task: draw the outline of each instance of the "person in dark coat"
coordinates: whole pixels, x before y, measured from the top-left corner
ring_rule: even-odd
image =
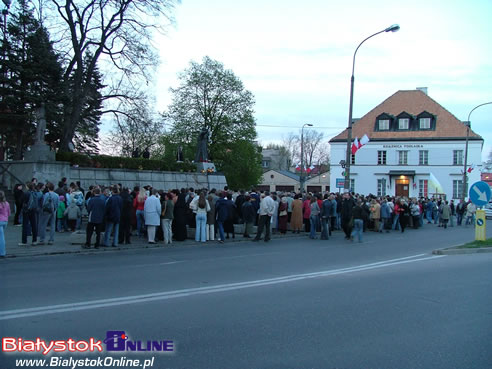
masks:
[[[16,184],[14,191],[15,208],[14,225],[18,226],[22,225],[20,217],[22,213],[23,202],[24,198],[23,185],[21,184]]]
[[[229,207],[227,204],[227,200],[224,192],[216,202],[216,218],[219,231],[219,237],[220,235],[219,243],[223,243],[225,241],[224,230],[224,224],[229,217],[229,210],[228,212]]]
[[[133,199],[130,194],[128,188],[123,188],[120,195],[122,202],[122,206],[118,240],[119,244],[131,244],[132,217],[133,209]]]
[[[174,219],[173,224],[175,227],[174,239],[177,241],[183,241],[187,238],[186,217],[187,210],[186,207],[186,190],[183,188],[179,194],[176,202],[174,208]]]
[[[231,233],[232,234],[232,238],[235,238],[234,229],[234,220],[236,212],[236,207],[233,201],[232,200],[232,194],[228,193],[226,197],[227,199],[226,205],[227,204],[228,217],[224,223],[224,230],[226,233],[226,238],[229,239],[229,234]]]
[[[122,200],[119,194],[119,189],[116,185],[112,189],[112,196],[106,201],[105,210],[105,216],[106,224],[105,231],[104,246],[109,247],[111,234],[114,228],[114,234],[112,246],[117,248],[119,237],[119,227],[121,218],[122,204]]]
[[[86,242],[83,248],[91,248],[91,239],[95,230],[96,233],[96,241],[94,247],[99,249],[100,243],[100,236],[102,229],[102,225],[104,220],[105,210],[105,201],[101,196],[101,192],[100,188],[96,187],[93,191],[93,195],[88,202],[87,206],[88,216],[88,220],[86,238]]]
[[[355,201],[354,200],[349,193],[344,193],[343,198],[341,204],[341,225],[343,230],[345,234],[345,239],[350,240],[352,231],[351,221],[352,219],[352,210],[355,205]]]
[[[401,205],[398,210],[400,215],[399,220],[401,228],[401,232],[403,233],[405,229],[408,224],[410,215],[410,210],[408,205],[406,201],[402,199],[401,204]]]
[[[281,198],[281,199],[278,210],[278,228],[281,234],[286,234],[287,230],[288,214],[288,201],[286,196],[285,196]]]
[[[244,224],[244,232],[243,236],[246,238],[250,238],[251,236],[250,235],[253,231],[253,227],[256,217],[256,212],[254,207],[252,203],[253,199],[249,196],[245,196],[245,200],[242,205],[241,212],[243,218]]]
[[[239,223],[243,223],[242,208],[243,203],[247,200],[244,199],[246,198],[244,190],[240,190],[240,192],[236,199],[235,203],[237,218],[237,222]]]

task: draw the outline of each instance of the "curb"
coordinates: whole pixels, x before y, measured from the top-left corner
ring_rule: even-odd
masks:
[[[77,247],[77,248],[65,250],[47,251],[43,251],[30,253],[16,254],[7,254],[4,259],[45,256],[55,255],[78,254],[95,254],[107,252],[123,251],[147,249],[156,249],[160,248],[165,249],[174,249],[188,247],[188,248],[197,247],[211,247],[220,245],[222,247],[232,244],[242,243],[251,241],[251,238],[249,239],[238,238],[237,240],[231,239],[222,245],[216,241],[209,241],[204,244],[198,243],[194,240],[188,239],[182,242],[175,242],[171,245],[165,245],[162,243],[151,244],[143,243],[145,244],[134,243],[129,247],[101,247],[97,249],[92,248],[90,249],[83,249],[80,244],[74,243],[70,243],[71,247]],[[273,236],[271,240],[280,240],[294,238],[303,238],[303,234],[295,234],[284,237],[277,237]]]
[[[431,254],[438,255],[455,255],[466,254],[487,253],[492,253],[492,247],[487,247],[489,248],[469,248],[459,249],[455,248],[447,249],[434,250]]]

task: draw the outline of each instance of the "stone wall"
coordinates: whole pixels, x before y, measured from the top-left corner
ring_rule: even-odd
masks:
[[[83,188],[86,189],[92,184],[107,185],[119,183],[126,187],[132,188],[137,185],[141,186],[150,185],[155,188],[166,190],[192,187],[196,188],[221,189],[227,184],[225,177],[221,174],[211,174],[207,175],[197,172],[193,173],[187,172],[167,172],[140,170],[133,170],[98,168],[89,168],[71,167],[68,162],[42,162],[10,161],[8,162],[0,162],[1,165],[9,170],[0,174],[0,180],[3,186],[11,190],[20,179],[24,183],[35,177],[40,181],[48,181],[52,182],[56,185],[61,178],[66,177],[69,183],[71,182],[80,181]]]

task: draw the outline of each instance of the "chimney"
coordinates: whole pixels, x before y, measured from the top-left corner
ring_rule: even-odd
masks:
[[[418,90],[422,92],[427,95],[428,95],[428,88],[426,87],[417,87],[416,90]]]

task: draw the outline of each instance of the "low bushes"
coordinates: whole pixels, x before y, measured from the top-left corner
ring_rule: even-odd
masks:
[[[187,162],[180,163],[176,162],[169,162],[158,160],[154,160],[139,158],[118,157],[102,155],[92,155],[90,156],[85,154],[72,152],[60,152],[56,154],[56,160],[70,162],[72,166],[102,168],[125,169],[161,171],[188,172],[193,172],[197,170],[194,164]]]

